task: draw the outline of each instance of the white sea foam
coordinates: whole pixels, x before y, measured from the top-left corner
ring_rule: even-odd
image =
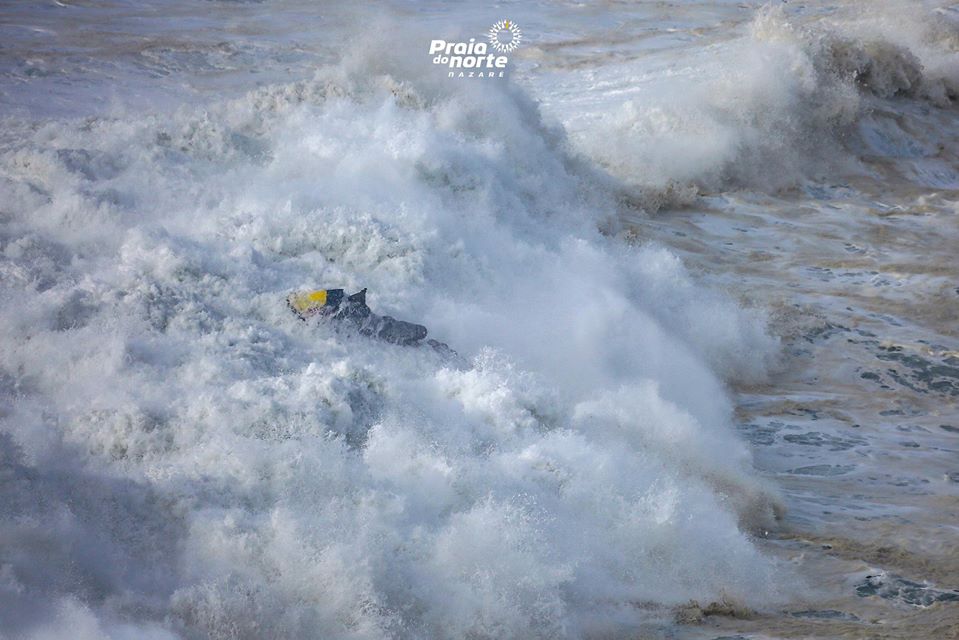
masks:
[[[512,85],[437,84],[395,68],[386,76],[361,56],[298,83],[277,85],[204,107],[184,106],[175,114],[52,121],[35,126],[10,121],[0,161],[3,413],[0,590],[4,632],[11,637],[216,637],[563,637],[624,628],[690,599],[730,599],[762,607],[777,597],[776,566],[753,548],[749,532],[772,523],[775,495],[752,475],[748,451],[730,430],[731,408],[723,380],[759,380],[777,351],[760,315],[694,283],[674,255],[657,246],[630,248],[598,231],[615,212],[607,181],[570,156],[561,130],[544,125],[534,103]],[[289,290],[316,285],[368,288],[376,310],[425,323],[469,362],[463,367],[427,351],[385,345],[292,318],[282,302]]]
[[[677,68],[671,51],[641,58],[635,65],[620,65],[600,74],[607,104],[584,115],[569,114],[577,146],[639,192],[639,205],[648,210],[675,203],[690,202],[697,194],[733,188],[757,189],[769,192],[795,186],[804,180],[869,171],[860,166],[861,140],[875,138],[870,113],[897,109],[888,99],[917,98],[937,107],[948,107],[957,95],[959,72],[956,61],[957,21],[950,10],[929,11],[909,3],[874,3],[867,9],[837,12],[836,17],[801,21],[780,5],[763,7],[737,37],[707,44],[685,58],[683,67]],[[920,114],[915,123],[937,140],[942,126],[936,121],[924,122]],[[915,144],[911,136],[902,134],[896,144]]]
[[[778,499],[753,473],[747,448],[732,434],[727,382],[761,382],[778,354],[762,315],[697,282],[673,253],[652,243],[629,245],[600,231],[616,230],[617,180],[641,192],[641,206],[739,186],[768,192],[838,168],[867,172],[869,155],[890,159],[916,183],[940,188],[959,183],[934,130],[936,112],[956,94],[955,33],[946,11],[938,21],[886,9],[866,19],[800,24],[780,11],[765,10],[735,37],[718,39],[677,65],[674,50],[649,55],[645,82],[609,86],[588,115],[569,123],[573,144],[515,84],[447,83],[409,56],[383,56],[384,49],[416,51],[416,43],[355,44],[345,59],[301,80],[146,116],[118,109],[107,117],[5,120],[0,157],[0,470],[0,634],[19,637],[569,637],[625,631],[693,598],[768,606],[790,587],[781,567],[757,551],[749,536],[772,523]],[[464,357],[461,363],[427,351],[385,345],[292,318],[282,302],[290,290],[321,285],[369,289],[373,308],[425,324]],[[198,69],[174,51],[150,58],[164,72]]]

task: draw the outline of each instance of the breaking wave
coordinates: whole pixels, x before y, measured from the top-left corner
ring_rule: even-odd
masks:
[[[563,131],[544,124],[535,104],[514,86],[435,84],[358,59],[324,69],[312,80],[261,88],[237,99],[163,115],[128,115],[35,123],[8,120],[0,153],[0,390],[4,407],[0,416],[0,604],[6,612],[0,631],[12,637],[262,638],[573,637],[628,628],[689,600],[723,599],[761,607],[777,598],[779,568],[752,546],[750,532],[772,524],[776,495],[753,476],[747,447],[733,435],[725,381],[761,379],[777,350],[762,316],[694,283],[674,254],[652,245],[631,247],[599,232],[616,211],[608,183],[569,153]],[[283,302],[289,290],[320,285],[369,288],[372,308],[422,322],[463,356],[462,364],[430,352],[376,343],[292,318]]]
[[[909,3],[883,3],[861,9],[862,16],[817,20],[799,25],[781,7],[761,9],[742,37],[705,46],[686,68],[676,71],[669,65],[662,74],[645,77],[640,93],[576,136],[577,145],[636,192],[637,205],[652,212],[660,207],[688,203],[699,194],[735,187],[775,191],[796,186],[807,178],[818,180],[838,174],[869,173],[861,163],[863,154],[889,155],[889,146],[921,148],[941,130],[941,123],[929,120],[924,131],[907,133],[888,123],[917,100],[936,109],[951,109],[959,92],[959,21],[951,10],[928,12]],[[942,150],[938,148],[923,155],[932,156]]]

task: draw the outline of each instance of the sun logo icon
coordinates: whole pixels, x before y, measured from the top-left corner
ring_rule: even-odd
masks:
[[[522,32],[516,24],[508,20],[502,20],[495,23],[490,29],[488,33],[489,40],[492,47],[499,52],[504,53],[510,53],[518,47],[522,38]]]

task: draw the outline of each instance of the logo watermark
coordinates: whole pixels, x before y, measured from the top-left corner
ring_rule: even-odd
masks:
[[[516,24],[508,20],[504,20],[496,23],[492,26],[488,33],[488,38],[492,47],[499,52],[505,53],[509,53],[518,48],[522,38],[522,32]]]
[[[432,40],[429,49],[433,64],[448,66],[448,78],[485,78],[504,77],[508,61],[508,54],[517,49],[522,39],[522,32],[516,24],[509,20],[501,20],[492,25],[487,34],[489,45],[484,41],[477,42],[475,38],[470,38],[468,42],[449,42],[439,39]]]

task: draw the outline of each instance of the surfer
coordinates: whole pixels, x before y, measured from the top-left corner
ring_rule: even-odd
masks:
[[[428,332],[425,326],[397,319],[387,315],[376,315],[366,303],[366,287],[359,292],[347,296],[343,289],[323,289],[305,292],[293,292],[287,299],[288,307],[301,319],[306,320],[311,317],[319,315],[355,329],[358,333],[391,343],[406,346],[419,345],[424,339]],[[448,346],[435,340],[426,340],[427,344],[440,351],[450,351]]]

